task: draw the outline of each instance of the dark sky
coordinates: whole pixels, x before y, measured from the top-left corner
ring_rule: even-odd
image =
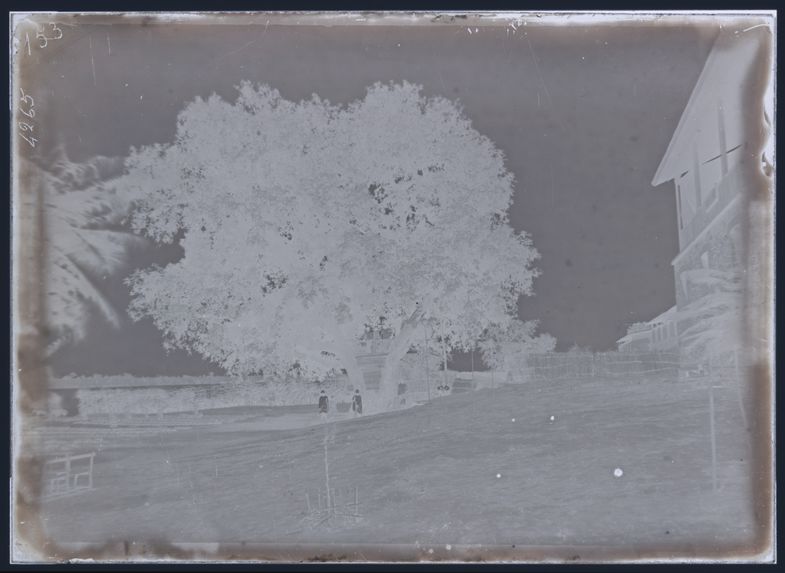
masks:
[[[232,100],[235,85],[244,79],[271,84],[288,99],[299,100],[315,92],[336,104],[363,97],[366,86],[378,81],[409,81],[423,85],[426,92],[460,100],[475,127],[502,148],[517,179],[511,222],[530,233],[541,256],[535,296],[521,301],[520,316],[539,319],[543,330],[557,337],[560,351],[577,344],[599,350],[612,349],[630,322],[649,319],[675,303],[671,261],[677,250],[675,197],[671,187],[653,188],[650,183],[708,54],[714,32],[693,27],[608,25],[590,27],[488,26],[465,25],[316,27],[268,26],[136,25],[116,24],[64,28],[64,37],[48,51],[39,50],[35,67],[23,77],[29,86],[37,86],[46,129],[64,139],[71,158],[77,161],[96,154],[126,155],[130,147],[172,140],[177,112],[195,96],[215,93]],[[164,354],[160,335],[148,320],[115,330],[96,318],[85,341],[54,358],[57,372],[161,374],[198,373],[216,369],[182,352]],[[173,249],[133,253],[129,267],[171,260],[178,254]],[[121,307],[127,304],[127,292],[119,278],[106,283],[106,293]]]

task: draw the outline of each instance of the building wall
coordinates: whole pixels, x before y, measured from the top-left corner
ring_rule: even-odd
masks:
[[[651,350],[663,352],[675,350],[678,346],[678,329],[676,320],[668,320],[654,326],[651,332],[651,339],[650,346]]]
[[[722,323],[725,329],[734,329],[733,315],[738,314],[738,333],[727,333],[742,340],[742,303],[732,304],[733,311],[727,315],[722,309],[711,315],[720,304],[711,304],[712,291],[719,293],[714,300],[724,305],[729,293],[728,283],[720,285],[723,279],[708,271],[703,277],[717,281],[712,284],[694,284],[695,270],[721,271],[725,275],[742,274],[750,270],[743,240],[749,234],[746,225],[749,199],[752,193],[749,185],[754,179],[753,171],[757,166],[757,157],[749,145],[749,129],[760,121],[746,102],[750,70],[763,45],[760,36],[752,34],[732,34],[728,32],[721,34],[704,67],[653,181],[654,186],[670,180],[676,195],[679,252],[673,261],[678,327],[682,360],[685,365],[691,365],[696,357],[686,356],[684,332],[701,320],[707,320],[706,327],[714,333]],[[700,319],[684,316],[685,311],[703,305],[711,310]],[[725,347],[724,343],[713,348],[717,350]]]

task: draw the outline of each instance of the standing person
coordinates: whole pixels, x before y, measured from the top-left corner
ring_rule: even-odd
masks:
[[[321,419],[326,421],[328,413],[329,407],[329,401],[325,391],[322,389],[319,399],[318,404],[319,414]]]
[[[362,415],[362,397],[358,388],[352,398],[352,409],[356,416]]]

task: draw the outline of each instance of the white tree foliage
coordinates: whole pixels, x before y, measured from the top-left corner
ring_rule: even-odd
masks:
[[[555,351],[556,340],[552,335],[545,333],[537,335],[538,321],[529,321],[513,320],[503,327],[496,325],[489,328],[479,345],[483,357],[483,361],[493,369],[507,372],[514,376],[524,373],[528,367],[527,360],[528,355],[546,353]]]
[[[130,211],[130,196],[119,194],[105,183],[122,172],[123,164],[122,159],[97,156],[83,163],[75,163],[69,160],[62,146],[58,146],[42,165],[29,165],[36,178],[36,187],[43,205],[41,222],[44,254],[45,322],[48,333],[48,355],[65,345],[84,338],[90,311],[96,309],[111,325],[120,326],[121,316],[97,286],[97,280],[117,271],[124,264],[128,245],[141,240],[121,224]]]
[[[139,232],[160,242],[179,241],[186,255],[169,266],[138,271],[129,282],[134,297],[130,311],[134,317],[151,316],[171,345],[195,351],[233,373],[288,371],[294,363],[305,375],[318,376],[342,367],[358,382],[362,379],[355,358],[357,341],[368,324],[377,324],[381,316],[395,337],[383,374],[383,387],[393,389],[399,361],[417,338],[416,326],[425,320],[439,323],[455,346],[472,343],[488,325],[510,322],[519,296],[531,293],[537,254],[527,233],[513,231],[506,214],[513,194],[513,175],[505,169],[503,153],[473,128],[456,103],[440,97],[425,98],[416,85],[373,85],[364,98],[341,108],[317,97],[294,104],[269,87],[243,83],[234,104],[213,96],[190,103],[179,115],[175,142],[134,150],[127,164],[129,172],[119,184],[125,192],[144,197],[132,223]]]

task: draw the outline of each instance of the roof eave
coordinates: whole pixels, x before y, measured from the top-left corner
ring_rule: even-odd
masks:
[[[651,182],[652,186],[656,187],[674,178],[674,174],[668,173],[668,167],[673,153],[677,143],[681,138],[698,99],[699,94],[714,60],[716,56],[717,44],[722,34],[718,34],[708,55],[706,61],[690,96],[667,148]]]

